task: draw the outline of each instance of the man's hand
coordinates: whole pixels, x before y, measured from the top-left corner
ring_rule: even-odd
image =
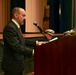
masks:
[[[46,42],[40,41],[42,42],[38,42],[37,45],[40,45],[48,43]]]
[[[36,43],[38,46],[44,44],[49,43],[47,42],[42,41],[40,42],[36,41]],[[34,51],[33,49],[32,56],[34,56]]]
[[[32,56],[34,56],[34,51],[33,49]]]

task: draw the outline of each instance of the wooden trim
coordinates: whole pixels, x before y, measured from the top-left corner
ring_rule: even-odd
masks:
[[[26,34],[22,34],[24,38],[29,38],[40,37],[44,37],[44,35],[40,33],[24,33]],[[62,34],[55,34],[51,37],[59,36],[62,37],[64,35]],[[1,32],[0,34],[0,40],[4,39],[3,38],[3,34]]]

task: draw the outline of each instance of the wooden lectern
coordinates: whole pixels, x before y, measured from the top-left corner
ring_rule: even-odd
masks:
[[[66,37],[59,38],[59,39],[48,43],[40,46],[35,47],[34,66],[35,70],[34,71],[34,75],[76,75],[76,36],[64,36]]]

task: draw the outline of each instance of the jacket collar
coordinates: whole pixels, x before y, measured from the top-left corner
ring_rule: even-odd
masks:
[[[20,27],[20,26],[13,18],[12,20],[19,29]]]

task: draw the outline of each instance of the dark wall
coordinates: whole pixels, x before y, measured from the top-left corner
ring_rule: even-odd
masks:
[[[25,9],[25,0],[11,0],[10,4],[11,8],[10,6],[10,13],[14,7],[21,7]],[[23,33],[25,33],[25,24],[23,25],[21,25],[22,34]],[[10,14],[10,16],[11,16],[11,15]]]

